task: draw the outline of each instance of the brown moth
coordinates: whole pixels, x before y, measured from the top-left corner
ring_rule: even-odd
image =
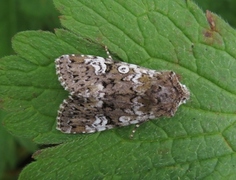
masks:
[[[61,84],[70,94],[69,98],[63,101],[58,112],[57,123],[57,129],[65,133],[92,133],[98,131],[102,131],[116,127],[125,126],[132,124],[138,124],[149,120],[158,118],[163,116],[170,117],[174,115],[178,107],[189,99],[190,93],[186,87],[180,83],[176,74],[172,71],[157,71],[141,67],[136,65],[123,62],[119,62],[115,61],[110,58],[106,58],[89,55],[63,55],[55,60],[56,68],[56,73]]]

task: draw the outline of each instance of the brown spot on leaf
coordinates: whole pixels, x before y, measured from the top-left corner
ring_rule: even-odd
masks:
[[[213,33],[210,31],[205,31],[204,34],[204,36],[209,38],[212,37]]]
[[[206,13],[206,17],[212,31],[215,31],[216,30],[216,26],[214,18],[212,13],[211,12],[207,10]]]

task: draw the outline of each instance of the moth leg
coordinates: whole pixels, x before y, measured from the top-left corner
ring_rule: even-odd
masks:
[[[135,124],[135,126],[132,131],[130,135],[130,139],[133,139],[134,135],[136,131],[140,126],[141,124],[145,122],[145,121],[141,122],[137,123],[139,124]]]
[[[110,53],[107,46],[105,46],[105,50],[107,54],[109,59],[113,60],[111,55],[110,54]]]

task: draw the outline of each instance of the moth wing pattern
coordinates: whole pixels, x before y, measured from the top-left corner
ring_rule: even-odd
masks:
[[[62,86],[70,93],[70,97],[62,103],[58,112],[58,119],[57,129],[67,133],[90,133],[127,125],[132,124],[136,124],[164,116],[170,117],[174,115],[178,107],[189,99],[190,94],[187,88],[179,82],[177,75],[172,71],[157,71],[141,67],[136,65],[123,62],[113,61],[112,59],[88,55],[63,55],[55,60],[57,74]]]
[[[102,76],[108,73],[113,63],[111,59],[88,55],[64,55],[56,59],[56,71],[59,77],[59,80],[64,88],[69,91],[71,95],[81,96],[86,98],[97,97],[97,91],[100,91],[103,86],[104,86],[105,82],[108,78]],[[113,79],[117,75],[113,73],[111,79]],[[103,79],[106,79],[104,82]],[[100,83],[104,83],[103,85]]]
[[[58,112],[58,116],[57,129],[65,133],[91,133],[99,131],[102,131],[116,127],[126,126],[131,124],[135,124],[146,121],[150,118],[150,114],[146,114],[138,115],[128,109],[125,111],[121,109],[119,103],[114,104],[113,102],[90,102],[88,99],[80,98],[76,96],[71,96],[64,100],[60,107]],[[126,108],[131,106],[131,104],[126,104]],[[99,107],[102,105],[103,107]]]

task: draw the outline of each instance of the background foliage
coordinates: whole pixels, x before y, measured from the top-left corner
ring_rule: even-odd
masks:
[[[35,1],[27,0],[1,0],[0,3],[0,58],[5,56],[10,55],[15,53],[12,48],[11,40],[14,35],[18,32],[26,30],[42,30],[53,31],[57,27],[61,26],[58,18],[59,14],[54,5],[52,0],[39,0]],[[2,123],[0,123],[0,179],[16,179],[21,171],[21,168],[31,161],[31,155],[37,148],[36,144],[33,143],[32,140],[12,136],[2,125]],[[0,99],[0,122],[5,118],[6,113],[2,107]]]

